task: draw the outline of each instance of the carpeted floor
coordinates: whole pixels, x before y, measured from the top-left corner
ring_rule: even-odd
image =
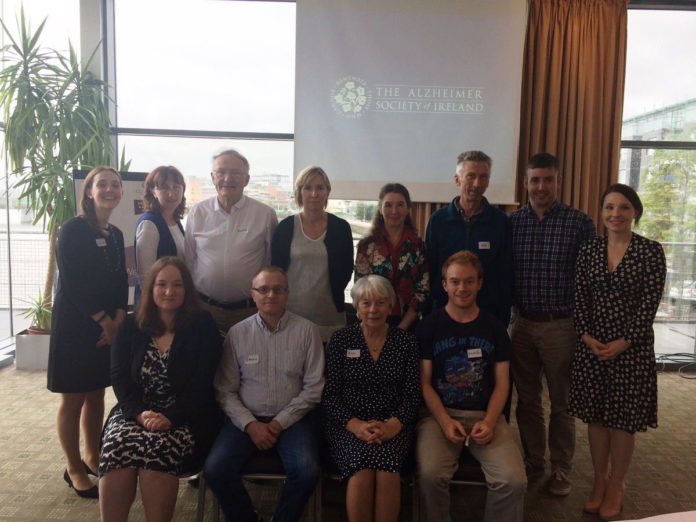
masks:
[[[63,481],[64,459],[56,436],[55,419],[58,397],[45,389],[45,372],[26,372],[10,367],[0,370],[0,520],[15,521],[99,521],[97,501],[78,498]],[[627,496],[624,507],[624,518],[635,519],[671,512],[696,510],[696,380],[686,380],[674,372],[659,375],[659,429],[638,434],[634,460],[629,474]],[[544,491],[544,479],[531,483],[526,498],[525,521],[592,521],[597,517],[582,514],[581,508],[591,486],[592,472],[584,425],[578,422],[577,445],[574,470],[571,476],[574,487],[570,495],[563,498],[553,497]],[[480,521],[483,516],[484,488],[460,487],[452,491],[452,521]],[[346,520],[342,503],[343,492],[337,483],[328,482],[325,486],[323,520],[332,522]],[[175,516],[176,521],[195,521],[197,491],[182,481]],[[279,487],[251,485],[252,495],[263,516],[271,516]],[[131,511],[130,521],[144,521],[142,506],[137,499]],[[406,502],[400,519],[406,521],[411,519],[410,507]],[[107,410],[115,402],[110,389],[107,393]],[[211,520],[209,509],[205,520]]]

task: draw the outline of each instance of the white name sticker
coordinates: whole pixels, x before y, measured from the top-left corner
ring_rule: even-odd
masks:
[[[487,250],[491,248],[490,243],[491,242],[485,241],[479,241],[478,246],[479,249],[482,250]]]
[[[246,359],[245,364],[249,365],[258,364],[259,362],[259,355],[257,354],[250,354],[252,355],[248,355]]]
[[[359,358],[360,356],[360,349],[348,349],[347,352],[347,357],[350,358]]]
[[[480,349],[469,349],[468,348],[467,353],[469,359],[476,358],[481,358],[482,356],[482,350]]]
[[[106,242],[105,238],[97,238],[96,241],[96,245],[99,247],[106,247]]]

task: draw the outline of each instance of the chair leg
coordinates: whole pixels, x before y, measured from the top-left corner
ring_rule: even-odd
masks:
[[[412,504],[412,522],[420,522],[420,500],[417,481],[415,474],[411,482]]]
[[[322,511],[323,489],[323,483],[322,485],[323,478],[321,475],[315,489],[313,496],[313,506],[311,520],[314,522],[322,522]]]
[[[206,487],[206,483],[202,473],[200,473],[199,475],[198,498],[197,509],[197,513],[196,522],[204,522],[205,506]]]

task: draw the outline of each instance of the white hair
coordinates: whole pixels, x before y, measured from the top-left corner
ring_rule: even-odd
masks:
[[[357,280],[351,290],[351,297],[353,302],[353,306],[357,309],[358,303],[365,295],[375,294],[388,300],[391,309],[396,302],[396,295],[394,291],[390,280],[375,274],[371,274]]]

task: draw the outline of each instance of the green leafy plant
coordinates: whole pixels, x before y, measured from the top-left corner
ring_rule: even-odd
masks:
[[[50,332],[52,308],[51,302],[46,300],[40,292],[37,299],[21,300],[30,306],[22,313],[22,316],[31,320],[31,328],[47,332]]]
[[[22,8],[17,24],[17,35],[11,32],[3,19],[0,23],[9,43],[1,49],[2,67],[0,74],[0,115],[5,127],[4,151],[9,162],[11,175],[14,179],[12,186],[20,191],[19,197],[34,217],[34,224],[41,222],[49,235],[49,261],[43,297],[50,305],[55,274],[55,248],[59,227],[74,215],[75,207],[72,173],[74,169],[90,169],[97,165],[112,165],[110,123],[106,100],[107,84],[89,72],[90,63],[100,47],[96,49],[85,63],[81,64],[71,43],[67,54],[40,46],[40,38],[47,19],[33,33]],[[127,170],[129,166],[122,151],[120,170]]]

